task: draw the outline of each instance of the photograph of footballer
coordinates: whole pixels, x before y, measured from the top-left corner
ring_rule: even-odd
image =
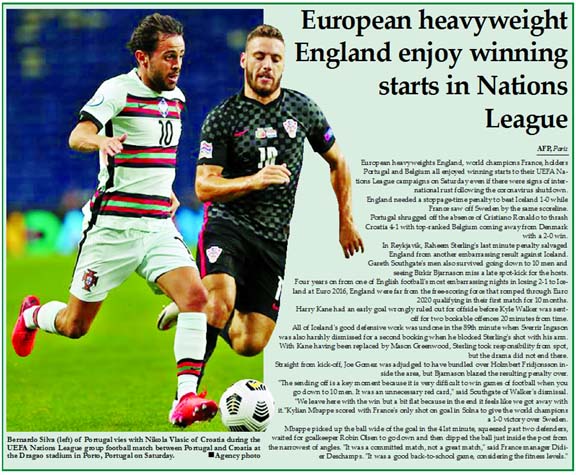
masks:
[[[285,63],[285,42],[281,32],[271,25],[260,25],[249,33],[239,61],[245,75],[242,91],[223,101],[208,114],[202,126],[195,186],[198,198],[205,203],[205,221],[198,240],[197,257],[203,282],[209,294],[205,309],[208,321],[206,354],[203,360],[204,366],[213,352],[219,335],[240,355],[251,356],[259,354],[266,346],[275,328],[279,311],[290,226],[303,159],[305,139],[329,165],[331,184],[337,199],[339,216],[339,241],[346,259],[364,250],[363,241],[354,223],[351,208],[351,179],[348,166],[331,127],[320,108],[304,94],[280,86]],[[180,319],[178,302],[172,302],[162,310],[157,321],[158,330],[168,330]]]
[[[177,85],[185,52],[183,24],[171,16],[154,13],[143,18],[132,33],[128,46],[138,65],[129,72],[104,81],[93,96],[81,109],[79,120],[69,136],[69,146],[74,150],[86,153],[98,152],[100,167],[97,190],[84,209],[83,231],[71,284],[68,302],[52,301],[41,303],[37,297],[29,295],[23,299],[11,339],[14,350],[21,357],[27,357],[33,350],[38,329],[76,340],[88,332],[109,291],[119,286],[133,273],[140,275],[157,291],[163,292],[177,304],[179,309],[174,344],[177,373],[177,394],[169,409],[169,421],[176,426],[187,426],[194,422],[209,420],[217,413],[217,404],[196,391],[205,351],[206,317],[203,312],[208,296],[195,262],[171,218],[179,204],[172,189],[175,176],[176,154],[181,133],[181,114],[185,101],[184,95]]]

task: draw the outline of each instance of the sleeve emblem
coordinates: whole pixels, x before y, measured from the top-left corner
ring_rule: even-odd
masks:
[[[201,141],[199,154],[199,158],[202,158],[209,159],[213,158],[213,146],[211,142],[203,141]]]
[[[97,93],[87,102],[86,106],[93,107],[95,107],[101,105],[104,101],[104,95],[101,93]]]

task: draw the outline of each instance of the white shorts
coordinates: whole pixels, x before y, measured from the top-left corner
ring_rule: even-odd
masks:
[[[95,225],[88,232],[86,237],[81,243],[70,289],[70,293],[82,301],[91,302],[99,302],[105,299],[109,291],[119,286],[134,272],[147,280],[155,292],[161,293],[155,283],[158,278],[165,273],[180,267],[196,267],[195,262],[180,234],[174,226],[168,226],[161,231],[151,232],[132,229],[120,230],[99,227]]]

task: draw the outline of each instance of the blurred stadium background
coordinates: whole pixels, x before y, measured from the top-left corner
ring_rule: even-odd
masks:
[[[142,279],[135,275],[109,296],[89,333],[80,342],[40,333],[34,352],[27,358],[16,357],[8,340],[23,296],[34,292],[42,301],[66,299],[82,221],[80,209],[96,188],[98,168],[96,154],[79,154],[68,149],[68,135],[76,123],[80,108],[87,102],[104,79],[129,71],[135,64],[125,45],[140,18],[155,11],[175,16],[184,24],[187,49],[179,85],[188,98],[180,146],[175,190],[182,204],[175,221],[191,249],[195,248],[202,212],[193,191],[198,135],[204,115],[221,100],[240,89],[243,80],[239,60],[247,31],[263,21],[263,11],[255,9],[219,10],[175,9],[36,9],[8,8],[5,12],[6,28],[4,70],[6,74],[5,157],[5,237],[6,241],[5,348],[6,430],[11,431],[152,431],[175,430],[166,420],[176,381],[172,332],[158,332],[154,321],[166,299],[152,294]],[[219,344],[202,384],[216,401],[229,385],[242,378],[262,379],[262,357],[246,358],[235,355],[225,344]],[[208,425],[196,425],[187,430],[224,430],[218,417]]]

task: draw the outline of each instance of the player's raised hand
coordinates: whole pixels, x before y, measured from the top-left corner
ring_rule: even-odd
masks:
[[[291,175],[291,172],[285,164],[279,165],[268,165],[257,172],[254,176],[254,189],[259,190],[264,189],[272,185],[281,185],[289,183]]]

